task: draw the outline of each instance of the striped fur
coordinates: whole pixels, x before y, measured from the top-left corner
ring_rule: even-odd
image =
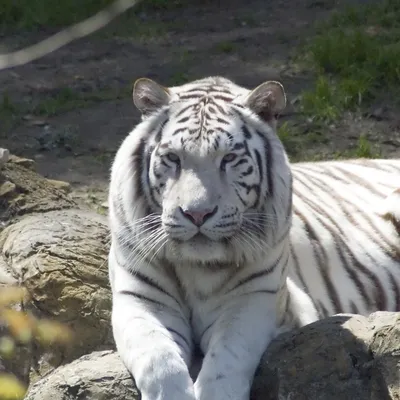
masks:
[[[251,92],[223,78],[208,78],[178,87],[166,89],[149,80],[138,80],[134,90],[134,102],[143,115],[142,120],[121,145],[113,164],[109,197],[112,241],[109,260],[110,281],[113,293],[112,324],[118,351],[141,391],[143,400],[247,400],[254,372],[261,356],[270,341],[280,330],[306,324],[325,316],[341,312],[368,313],[377,309],[400,310],[400,182],[400,161],[372,160],[294,164],[291,169],[285,152],[275,132],[275,117],[284,107],[285,95],[280,84],[268,81]],[[203,363],[194,383],[189,373],[194,351],[198,346],[204,355]]]

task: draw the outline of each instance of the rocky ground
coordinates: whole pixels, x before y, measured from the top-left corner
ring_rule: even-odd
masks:
[[[165,85],[173,85],[208,75],[223,75],[251,88],[268,79],[279,79],[286,87],[290,104],[281,122],[289,121],[296,124],[300,117],[296,106],[299,95],[314,84],[313,72],[299,67],[295,61],[307,40],[315,34],[316,24],[327,20],[334,11],[340,10],[347,4],[367,3],[364,1],[304,0],[229,0],[191,2],[183,7],[162,11],[132,11],[129,17],[123,16],[98,33],[73,43],[32,63],[21,67],[0,71],[0,145],[14,154],[35,159],[39,172],[49,178],[68,181],[72,184],[74,197],[103,211],[100,205],[105,201],[110,162],[119,144],[138,120],[138,114],[133,106],[130,93],[133,81],[142,76],[150,77]],[[400,155],[399,119],[396,107],[388,96],[384,96],[359,113],[345,114],[336,122],[298,138],[305,145],[292,159],[301,159],[335,157],[340,152],[356,149],[360,135],[367,135],[369,147],[378,148],[380,156],[395,157]],[[40,40],[55,31],[44,27],[40,32],[20,32],[2,36],[0,50],[4,52]]]

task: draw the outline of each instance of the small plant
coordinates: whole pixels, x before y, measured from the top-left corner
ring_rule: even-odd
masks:
[[[294,128],[287,122],[283,122],[278,128],[278,136],[282,143],[285,149],[289,156],[290,157],[294,157],[298,154],[299,150],[299,144],[295,137],[295,133]]]
[[[215,47],[216,52],[228,54],[233,53],[235,50],[235,44],[231,42],[227,42],[225,41],[217,44]]]
[[[314,90],[303,92],[301,99],[300,105],[303,112],[314,121],[332,122],[338,119],[342,114],[344,110],[352,110],[361,105],[368,87],[367,81],[360,78],[348,78],[340,80],[329,79],[322,75],[318,77]]]
[[[365,135],[361,135],[358,140],[357,145],[355,151],[355,157],[360,158],[376,158],[380,156],[380,152],[375,149],[371,143]]]

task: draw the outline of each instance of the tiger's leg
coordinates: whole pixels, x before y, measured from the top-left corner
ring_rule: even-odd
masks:
[[[202,339],[201,346],[205,355],[201,369],[195,384],[196,400],[248,400],[253,377],[261,357],[267,346],[276,333],[276,294],[259,292],[245,294],[238,297],[221,309],[220,314],[213,326]]]
[[[119,266],[111,252],[110,257],[110,273],[113,295],[112,323],[114,336],[119,354],[127,368],[133,376],[143,400],[195,400],[193,383],[189,375],[188,366],[191,360],[192,346],[189,325],[184,319],[181,312],[171,299],[162,300],[162,293],[155,293],[154,287],[147,290],[143,282],[138,282],[136,277]]]

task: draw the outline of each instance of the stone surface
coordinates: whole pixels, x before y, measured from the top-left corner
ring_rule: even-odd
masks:
[[[332,317],[312,324],[292,332],[282,334],[272,342],[262,359],[253,384],[251,400],[398,400],[400,396],[400,313],[379,312],[368,317],[344,315]],[[78,400],[82,399],[101,400],[134,400],[138,398],[134,383],[122,363],[114,352],[96,352],[60,368],[33,386],[25,400]]]
[[[66,209],[76,207],[75,202],[66,195],[66,193],[55,186],[48,183],[46,179],[33,171],[21,165],[9,162],[2,167],[0,174],[0,229],[5,226],[11,224],[24,215],[34,213],[43,213],[48,211]]]
[[[117,354],[111,351],[103,351],[86,355],[71,363],[58,369],[53,373],[43,379],[32,387],[25,400],[76,400],[80,399],[97,400],[135,400],[140,398],[138,393],[130,376],[124,367]]]
[[[112,340],[110,323],[111,295],[109,287],[107,267],[108,240],[108,231],[105,217],[89,211],[70,209],[29,216],[3,230],[0,234],[1,257],[5,266],[6,273],[28,289],[31,299],[24,307],[40,317],[48,317],[67,324],[74,331],[75,340],[63,351],[53,351],[53,355],[46,354],[33,357],[38,361],[31,367],[40,375],[65,362],[71,361],[86,353],[106,347],[111,348]]]
[[[56,345],[43,349],[38,344],[18,345],[12,359],[0,359],[0,369],[12,372],[25,383],[33,382],[60,365],[71,361],[94,350],[111,348],[113,344],[110,325],[111,295],[108,282],[107,259],[109,240],[107,222],[106,218],[92,211],[79,209],[76,203],[68,196],[69,183],[49,181],[32,170],[33,162],[10,155],[8,162],[4,164],[0,172],[0,288],[11,285],[21,285],[26,287],[31,297],[25,304],[16,304],[14,308],[22,308],[41,318],[49,318],[66,324],[74,333],[73,341],[65,348]],[[0,319],[0,337],[5,333]]]
[[[67,182],[58,180],[48,179],[47,178],[47,182],[52,185],[64,192],[68,194],[71,190],[71,185]]]
[[[35,171],[36,163],[34,160],[26,158],[20,157],[14,155],[10,155],[9,158],[9,162],[14,163],[12,164],[17,164],[33,171]]]
[[[278,400],[282,399],[305,400],[383,400],[400,399],[400,313],[376,312],[369,317],[344,315],[331,317],[306,326],[299,330],[283,334],[271,343],[262,359],[254,381],[251,400]]]

